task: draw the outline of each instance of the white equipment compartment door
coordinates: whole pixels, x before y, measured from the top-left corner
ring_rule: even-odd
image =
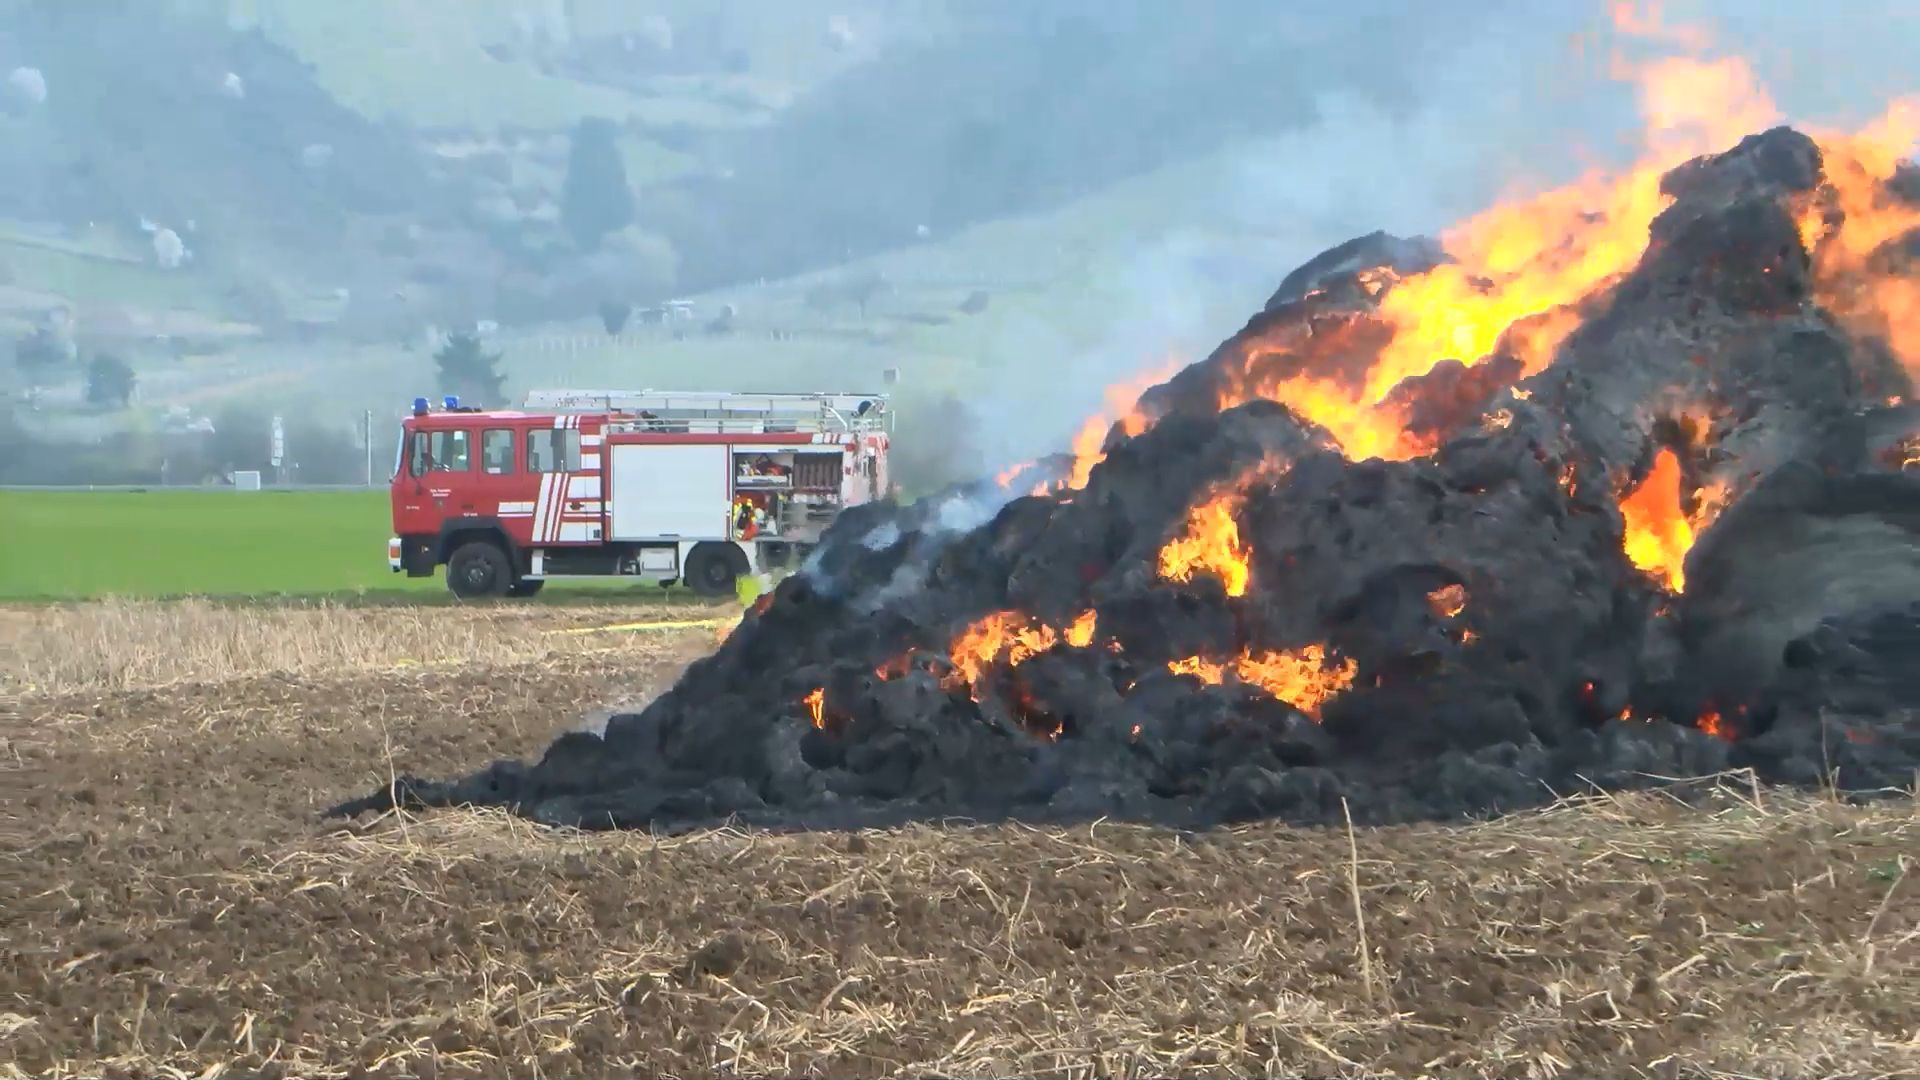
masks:
[[[612,444],[609,474],[609,540],[620,541],[666,538],[697,539],[726,539],[729,516],[730,448],[725,444],[695,445]]]

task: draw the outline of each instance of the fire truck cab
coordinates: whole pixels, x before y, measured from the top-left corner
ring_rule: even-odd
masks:
[[[886,395],[686,393],[647,391],[540,391],[529,395],[523,410],[478,410],[447,397],[439,408],[421,398],[403,422],[391,485],[392,523],[387,560],[392,571],[425,578],[444,564],[449,588],[458,597],[531,596],[550,579],[623,577],[686,585],[705,597],[731,594],[740,578],[799,564],[841,510],[892,495],[888,464],[892,419]]]

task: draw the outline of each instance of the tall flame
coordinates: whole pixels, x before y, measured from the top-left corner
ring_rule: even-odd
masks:
[[[1228,596],[1239,597],[1245,594],[1249,583],[1251,548],[1242,541],[1236,517],[1242,501],[1237,495],[1222,494],[1190,509],[1186,533],[1170,541],[1161,550],[1158,563],[1160,576],[1171,581],[1190,582],[1198,573],[1211,573],[1220,579]]]
[[[1095,610],[1090,608],[1083,612],[1065,631],[1064,639],[1068,645],[1077,648],[1083,648],[1091,644],[1095,634],[1097,614]]]
[[[1920,379],[1920,283],[1909,277],[1873,273],[1868,260],[1883,247],[1920,228],[1920,208],[1889,197],[1885,185],[1920,138],[1920,100],[1904,99],[1894,102],[1883,115],[1856,133],[1816,133],[1821,147],[1825,179],[1841,217],[1836,227],[1829,228],[1818,205],[1811,205],[1800,219],[1802,238],[1815,257],[1815,298],[1857,333],[1881,335],[1912,378]]]
[[[1444,233],[1441,244],[1454,261],[1408,279],[1381,270],[1366,284],[1392,334],[1362,377],[1353,378],[1300,370],[1262,385],[1235,387],[1223,397],[1222,408],[1254,395],[1272,398],[1331,433],[1349,458],[1404,459],[1432,452],[1431,443],[1406,432],[1406,415],[1391,395],[1408,380],[1428,374],[1444,359],[1475,366],[1504,346],[1521,362],[1522,376],[1541,371],[1580,319],[1570,309],[1633,268],[1644,253],[1652,220],[1671,202],[1660,190],[1661,177],[1673,167],[1774,123],[1779,113],[1743,59],[1667,57],[1640,65],[1618,60],[1614,73],[1636,81],[1647,131],[1641,160],[1622,174],[1593,171],[1571,183],[1493,206]],[[1706,38],[1693,29],[1664,27],[1656,9],[1643,14],[1633,4],[1615,4],[1614,21],[1621,32],[1702,47]],[[1258,344],[1247,353],[1248,368],[1267,350],[1303,347],[1299,340]]]
[[[1671,450],[1663,447],[1659,450],[1645,479],[1619,502],[1624,521],[1624,547],[1629,560],[1636,566],[1660,577],[1673,593],[1684,591],[1684,559],[1694,540],[1694,530],[1682,507],[1682,473],[1678,458]]]

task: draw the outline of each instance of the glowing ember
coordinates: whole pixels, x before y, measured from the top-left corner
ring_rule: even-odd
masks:
[[[1682,478],[1679,460],[1670,449],[1662,448],[1657,454],[1646,478],[1619,503],[1624,521],[1624,548],[1629,559],[1635,566],[1658,576],[1673,593],[1684,591],[1684,559],[1694,540],[1694,530],[1682,508],[1681,491]]]
[[[1241,501],[1235,496],[1221,495],[1195,507],[1189,513],[1187,533],[1171,541],[1160,551],[1159,572],[1164,579],[1181,582],[1191,581],[1198,573],[1211,573],[1220,579],[1228,596],[1239,597],[1245,594],[1250,576],[1250,549],[1241,539],[1236,517]]]
[[[811,691],[802,699],[807,709],[812,725],[817,729],[825,730],[824,707],[824,687],[819,687]]]
[[[915,650],[911,649],[875,667],[875,675],[884,682],[905,676],[910,669],[912,660]]]
[[[1431,609],[1438,619],[1451,619],[1457,617],[1465,608],[1467,600],[1466,589],[1457,583],[1439,588],[1426,595]]]
[[[1892,445],[1884,456],[1884,460],[1893,467],[1902,471],[1913,469],[1920,469],[1920,434],[1906,436]]]
[[[1168,662],[1168,670],[1175,674],[1191,675],[1210,685],[1221,685],[1229,674],[1239,681],[1256,687],[1318,721],[1323,702],[1349,689],[1357,672],[1358,663],[1349,659],[1331,663],[1322,645],[1310,645],[1298,650],[1255,654],[1245,651],[1229,662],[1222,664],[1196,656]]]
[[[1089,609],[1078,616],[1065,632],[1064,639],[1068,645],[1078,648],[1084,648],[1092,642],[1095,633],[1097,616],[1095,610]]]

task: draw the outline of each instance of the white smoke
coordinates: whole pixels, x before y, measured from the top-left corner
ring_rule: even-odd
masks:
[[[989,521],[1005,503],[1011,501],[1011,494],[997,501],[964,495],[951,496],[940,504],[932,520],[933,531],[937,533],[956,532],[968,532]]]

